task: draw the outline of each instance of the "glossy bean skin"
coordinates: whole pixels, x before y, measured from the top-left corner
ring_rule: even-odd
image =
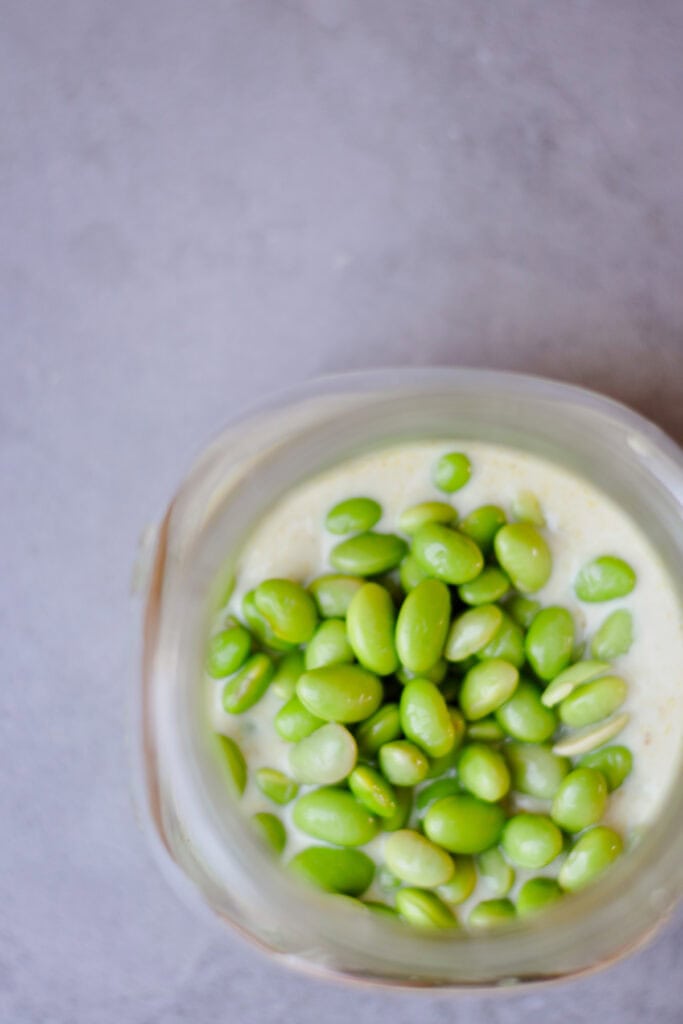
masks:
[[[285,847],[287,839],[286,830],[280,819],[276,816],[267,812],[259,812],[252,815],[251,821],[258,833],[266,844],[278,855],[282,853]]]
[[[258,787],[264,795],[274,802],[280,805],[286,805],[298,794],[298,786],[296,782],[277,769],[264,767],[256,770],[255,779]]]
[[[427,523],[434,522],[449,525],[454,523],[457,519],[457,511],[449,504],[442,501],[427,501],[409,507],[402,512],[398,521],[398,528],[404,533],[412,536],[419,528]]]
[[[629,651],[633,643],[634,635],[633,618],[631,612],[625,609],[619,609],[608,616],[596,632],[591,643],[591,652],[594,658],[610,662]]]
[[[378,708],[382,699],[382,685],[376,676],[364,669],[354,665],[339,665],[325,667],[307,672],[300,678],[297,684],[296,693],[300,701],[310,712],[323,720],[350,723],[361,721],[371,716]]]
[[[429,766],[429,762],[423,752],[414,744],[406,740],[398,740],[383,745],[379,751],[379,762],[382,772],[389,782],[396,786],[403,787],[416,785],[426,777]]]
[[[573,770],[563,780],[554,798],[551,813],[552,820],[568,833],[576,833],[598,823],[602,817],[606,807],[608,792],[605,779],[600,771],[589,767],[581,767]]]
[[[574,622],[570,613],[564,607],[552,606],[543,609],[535,617],[526,635],[525,648],[527,658],[536,675],[546,682],[554,679],[570,662],[575,640]]]
[[[507,593],[510,588],[510,581],[502,570],[494,566],[486,566],[475,579],[458,587],[458,596],[462,602],[471,606],[478,606],[495,602],[501,600]]]
[[[271,658],[262,652],[249,658],[238,672],[228,680],[223,690],[222,699],[222,704],[225,711],[231,714],[241,714],[253,707],[261,698],[266,691],[274,674],[274,665]]]
[[[553,752],[561,756],[573,757],[585,754],[596,749],[615,737],[625,728],[629,721],[629,713],[622,712],[596,724],[576,731],[557,740],[553,746]]]
[[[453,493],[461,488],[469,481],[472,470],[469,458],[462,452],[451,452],[440,457],[435,464],[432,473],[432,481],[437,488],[446,493]]]
[[[309,589],[315,600],[320,616],[324,618],[342,618],[346,616],[348,607],[354,595],[366,583],[362,577],[339,574],[327,574],[317,578],[309,585]]]
[[[557,727],[557,721],[554,712],[543,705],[539,688],[526,680],[522,680],[511,697],[495,711],[495,716],[497,721],[506,732],[515,739],[530,743],[543,743],[551,738]]]
[[[405,827],[411,815],[413,804],[412,788],[393,785],[393,791],[397,805],[396,811],[391,817],[383,818],[381,822],[384,832],[392,832]]]
[[[413,539],[412,554],[425,572],[447,584],[459,585],[467,582],[479,575],[484,565],[483,555],[473,540],[458,531],[436,523],[428,523],[417,531]]]
[[[487,644],[477,652],[477,657],[501,659],[509,662],[519,669],[525,664],[525,643],[523,630],[504,612],[502,612],[502,620],[497,630]]]
[[[507,612],[516,624],[524,630],[529,629],[535,617],[541,609],[540,602],[522,595],[514,595],[505,605]]]
[[[309,642],[315,631],[318,621],[317,608],[311,595],[300,585],[290,580],[274,578],[260,583],[254,590],[254,603],[259,613],[267,622],[277,640],[296,645]]]
[[[465,517],[459,525],[460,530],[475,541],[484,554],[488,554],[492,550],[496,533],[506,522],[505,514],[499,506],[493,505],[484,505],[475,509]]]
[[[515,907],[509,899],[498,899],[484,900],[474,906],[470,912],[467,922],[469,928],[480,931],[493,929],[514,921],[516,917]]]
[[[217,736],[217,745],[220,763],[225,776],[233,792],[239,796],[243,794],[247,780],[247,765],[243,754],[238,744],[230,737],[221,734]]]
[[[447,706],[437,686],[427,680],[417,679],[408,683],[404,688],[399,706],[402,730],[405,736],[431,757],[443,757],[454,747],[456,737],[455,728]]]
[[[569,759],[555,755],[549,746],[537,743],[528,743],[513,742],[505,746],[504,751],[511,770],[513,788],[522,793],[544,800],[552,799],[570,769]]]
[[[521,887],[518,893],[516,903],[517,913],[520,918],[526,918],[537,914],[560,900],[563,895],[563,891],[554,879],[546,877],[538,877],[527,880]]]
[[[347,791],[334,787],[324,787],[302,795],[294,804],[293,821],[296,826],[308,835],[336,845],[353,847],[364,845],[374,837],[379,827],[378,820]]]
[[[329,511],[326,517],[325,524],[327,531],[336,535],[365,532],[371,530],[380,520],[382,513],[382,509],[379,503],[373,499],[365,497],[349,498],[338,503]]]
[[[452,859],[444,850],[416,831],[409,829],[403,829],[392,833],[385,842],[383,852],[385,862],[392,873],[405,884],[422,888],[433,888],[448,882],[454,873],[454,865]]]
[[[566,725],[579,728],[597,723],[607,717],[621,707],[627,696],[627,689],[625,681],[618,676],[608,675],[579,687],[561,702],[558,709],[560,720]]]
[[[517,866],[534,870],[547,866],[558,856],[562,849],[563,843],[562,833],[555,823],[547,816],[525,813],[520,813],[508,819],[502,832],[501,844],[508,858]]]
[[[550,577],[552,569],[552,557],[547,543],[536,527],[528,523],[514,523],[503,526],[495,535],[494,548],[497,560],[516,588],[523,593],[532,593],[542,589]]]
[[[435,802],[428,810],[424,819],[424,831],[431,840],[451,852],[461,854],[475,854],[480,853],[497,843],[501,834],[505,821],[505,815],[502,809],[496,804],[487,803],[469,794],[463,794],[444,798]]]
[[[438,888],[438,893],[447,903],[457,905],[464,902],[472,895],[477,883],[477,875],[473,857],[464,855],[452,857],[454,865],[454,874],[448,882]]]
[[[632,770],[633,758],[630,750],[622,745],[615,745],[605,747],[584,756],[579,763],[579,767],[588,767],[596,769],[604,776],[609,792],[616,790],[625,780]]]
[[[328,665],[345,664],[351,664],[354,660],[354,651],[349,642],[346,625],[342,619],[326,619],[317,627],[316,631],[306,649],[305,656],[305,669],[310,670]]]
[[[585,683],[590,682],[606,674],[609,670],[609,664],[605,662],[585,660],[576,662],[553,679],[545,689],[542,695],[542,703],[547,707],[552,707],[558,704],[571,694],[575,689]]]
[[[455,619],[448,633],[445,646],[445,656],[447,660],[454,662],[460,662],[484,649],[496,634],[503,621],[503,613],[496,605],[488,604],[464,612]]]
[[[607,601],[628,595],[634,588],[636,584],[636,575],[631,566],[622,559],[612,556],[601,556],[584,565],[577,577],[574,585],[575,593],[580,600],[593,603]]]
[[[283,706],[276,715],[274,722],[276,730],[284,741],[296,743],[310,735],[325,724],[323,719],[311,713],[294,694]]]
[[[289,868],[296,874],[307,882],[327,892],[359,896],[367,890],[372,882],[375,872],[375,866],[371,858],[361,851],[353,849],[336,849],[326,846],[310,846],[297,853],[289,862]]]
[[[289,752],[289,764],[294,777],[303,784],[330,785],[340,782],[352,772],[357,760],[357,747],[355,739],[345,727],[338,723],[331,722],[322,725],[308,736],[303,738],[293,746]]]
[[[392,819],[399,807],[398,799],[393,788],[377,770],[367,765],[359,765],[350,773],[348,783],[351,791],[358,801],[373,814],[383,819]]]
[[[497,802],[506,795],[510,787],[510,774],[506,761],[502,754],[486,744],[478,743],[469,743],[462,749],[458,765],[458,778],[464,788],[480,799],[489,802]]]
[[[394,604],[386,588],[376,583],[368,582],[355,595],[348,608],[346,622],[349,642],[353,652],[361,665],[370,671],[382,676],[394,673],[400,667],[394,637],[396,617]]]
[[[393,703],[387,703],[377,710],[373,715],[366,719],[357,727],[356,738],[359,749],[365,756],[373,756],[386,743],[399,739],[402,734],[399,706]]]
[[[415,927],[431,930],[436,929],[444,929],[457,927],[457,921],[452,912],[448,907],[435,893],[411,887],[398,890],[396,897],[396,907],[401,917]]]
[[[433,578],[430,574],[422,568],[418,562],[412,554],[408,554],[402,559],[399,569],[400,582],[406,594],[412,590],[425,580]]]
[[[256,605],[255,598],[255,590],[251,590],[244,595],[242,602],[242,613],[251,631],[258,639],[263,644],[275,651],[290,651],[294,645],[291,643],[277,637],[267,619],[261,614]]]
[[[207,656],[206,667],[208,674],[215,678],[223,678],[235,672],[244,664],[251,650],[251,637],[248,631],[244,627],[234,623],[212,637],[209,642]]]
[[[461,793],[463,788],[457,778],[453,777],[445,777],[431,783],[420,790],[415,801],[416,806],[419,811],[425,811],[433,802],[444,797]]]
[[[478,874],[490,898],[502,898],[507,896],[515,881],[516,875],[514,870],[505,858],[501,850],[497,847],[493,847],[478,856],[476,860]]]
[[[330,554],[330,563],[341,573],[363,577],[378,575],[397,568],[407,551],[407,546],[404,540],[394,534],[383,534],[369,531],[352,537],[336,545]]]
[[[465,718],[472,722],[496,711],[508,701],[516,691],[519,681],[519,674],[516,668],[508,662],[497,659],[486,659],[477,664],[466,673],[460,692],[460,705]]]
[[[450,594],[446,585],[437,580],[425,580],[414,588],[403,602],[396,625],[396,648],[401,664],[411,671],[418,673],[429,671],[440,659],[444,648],[450,624]]]
[[[305,670],[304,655],[300,650],[293,650],[282,657],[275,666],[271,687],[278,697],[284,701],[288,700],[295,694],[296,683]]]
[[[597,826],[581,834],[563,864],[558,875],[558,883],[563,890],[571,892],[579,890],[592,882],[616,860],[623,850],[623,841],[617,832],[604,826]]]

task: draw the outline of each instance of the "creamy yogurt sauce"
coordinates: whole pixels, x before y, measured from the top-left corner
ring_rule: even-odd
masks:
[[[572,611],[580,640],[590,639],[607,615],[618,608],[629,608],[634,618],[634,642],[629,652],[614,661],[614,669],[628,683],[628,697],[623,709],[630,713],[630,723],[613,742],[628,745],[634,757],[633,771],[621,788],[611,795],[604,821],[629,838],[651,821],[679,772],[683,735],[683,611],[665,566],[645,534],[621,508],[587,480],[532,454],[500,446],[454,439],[394,446],[346,462],[293,489],[257,524],[238,562],[235,590],[223,614],[239,616],[243,594],[269,577],[286,577],[305,583],[330,569],[328,552],[341,538],[325,533],[324,522],[328,509],[345,498],[362,495],[377,499],[384,511],[376,530],[395,531],[400,513],[411,504],[432,499],[451,501],[462,518],[479,505],[493,503],[509,511],[520,491],[531,490],[539,500],[548,524],[543,531],[553,554],[553,572],[545,588],[532,596],[544,605],[560,604]],[[266,765],[288,772],[289,745],[278,736],[272,721],[282,702],[271,690],[254,708],[239,717],[226,714],[220,705],[224,681],[206,679],[212,726],[239,742],[251,771],[242,803],[246,814],[275,809],[253,782],[253,769]],[[593,557],[609,553],[625,558],[637,572],[637,586],[627,598],[591,605],[578,602],[572,585],[579,569]],[[468,485],[450,497],[436,490],[430,479],[433,464],[445,451],[462,450],[471,458],[473,473]],[[292,826],[290,806],[276,809],[288,828],[287,857],[315,841]],[[385,836],[381,834],[363,849],[378,859]]]

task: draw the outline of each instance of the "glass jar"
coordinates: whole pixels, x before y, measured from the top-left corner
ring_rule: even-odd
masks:
[[[176,885],[273,954],[299,967],[385,984],[423,986],[491,986],[547,980],[606,964],[640,944],[670,912],[683,888],[683,785],[673,785],[657,818],[635,846],[598,883],[563,901],[535,920],[490,935],[423,934],[305,888],[274,861],[227,793],[215,760],[203,687],[203,658],[211,616],[227,586],[238,553],[255,522],[291,487],[345,459],[396,442],[442,437],[469,438],[519,447],[561,464],[595,482],[641,524],[670,569],[675,587],[683,583],[683,453],[659,429],[619,404],[585,390],[537,378],[479,370],[431,369],[368,372],[321,379],[279,396],[224,431],[197,462],[170,505],[157,534],[146,602],[139,715],[141,793],[145,819],[159,860]]]

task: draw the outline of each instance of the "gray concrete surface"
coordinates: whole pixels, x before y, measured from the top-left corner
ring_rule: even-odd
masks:
[[[679,913],[650,947],[609,972],[558,988],[505,1000],[400,996],[345,990],[288,974],[179,904],[157,873],[133,818],[125,728],[139,609],[127,593],[140,528],[156,517],[194,454],[225,420],[271,389],[326,371],[392,364],[456,363],[516,368],[589,384],[635,405],[683,441],[683,6],[679,0],[557,0],[553,3],[416,0],[139,0],[0,0],[0,505],[2,685],[0,689],[0,1019],[9,1024],[131,1024],[313,1022],[461,1023],[682,1021],[683,919]]]

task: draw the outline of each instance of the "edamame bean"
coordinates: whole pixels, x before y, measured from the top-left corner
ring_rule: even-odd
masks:
[[[572,616],[565,608],[554,606],[545,608],[536,615],[526,635],[525,648],[527,658],[537,676],[544,681],[552,680],[569,664],[574,644],[574,622]]]
[[[503,526],[496,534],[494,542],[494,549],[498,561],[516,588],[524,593],[538,591],[548,582],[552,568],[552,557],[547,543],[536,527],[528,523],[514,523]]]
[[[593,682],[581,685],[559,704],[559,719],[566,725],[572,727],[581,727],[593,724],[602,720],[621,707],[627,695],[627,687],[623,679],[617,676],[606,675]]]
[[[460,586],[457,594],[464,603],[473,606],[485,605],[499,600],[510,590],[510,581],[502,570],[494,566],[488,566],[473,580]]]
[[[364,720],[376,711],[382,700],[382,685],[375,675],[362,668],[352,665],[325,666],[303,674],[297,684],[296,693],[303,705],[313,714],[327,721],[350,723]]]
[[[623,850],[623,841],[617,832],[605,826],[596,826],[580,836],[561,867],[558,877],[559,886],[566,891],[577,891],[592,882],[616,860]]]
[[[446,493],[452,493],[462,488],[470,478],[472,470],[470,459],[462,452],[452,452],[443,455],[438,459],[433,468],[432,481],[437,488]]]
[[[251,590],[244,595],[242,602],[242,613],[252,632],[261,642],[276,651],[287,651],[292,649],[292,644],[277,637],[269,623],[259,611],[255,602],[255,590]]]
[[[328,665],[349,664],[354,661],[354,652],[347,636],[347,627],[342,619],[326,619],[318,627],[306,649],[305,656],[305,669],[310,670]]]
[[[355,593],[366,583],[361,577],[336,574],[328,574],[316,578],[308,587],[315,600],[320,615],[324,618],[345,618],[348,607]]]
[[[265,796],[277,804],[284,805],[290,802],[297,795],[299,787],[297,783],[282,772],[275,768],[263,767],[256,770],[255,775],[256,784]]]
[[[296,779],[305,784],[332,785],[346,778],[353,770],[357,757],[357,747],[355,739],[345,727],[337,723],[332,722],[323,725],[311,734],[298,742],[289,752],[290,767]]]
[[[453,928],[457,926],[457,921],[449,908],[435,893],[421,889],[413,888],[405,888],[398,891],[396,895],[396,907],[401,917],[412,925],[420,928],[431,929]]]
[[[370,841],[375,835],[378,829],[378,820],[348,792],[338,788],[324,787],[301,796],[294,805],[293,814],[294,824],[309,836],[340,846],[360,846]]]
[[[476,885],[477,877],[473,858],[469,856],[457,856],[453,858],[454,868],[454,873],[451,879],[439,888],[439,894],[447,903],[456,905],[462,903],[472,895]]]
[[[467,923],[472,930],[486,930],[504,925],[516,919],[516,913],[513,903],[508,899],[492,899],[482,901],[471,909]]]
[[[626,713],[622,713],[595,725],[588,727],[562,738],[553,745],[553,752],[562,756],[574,757],[595,749],[606,743],[620,733],[628,723],[630,716]]]
[[[423,672],[417,672],[401,667],[396,673],[396,678],[400,680],[404,685],[416,678],[424,678],[436,684],[442,683],[446,676],[449,668],[448,664],[443,658],[439,658],[432,666],[431,668]]]
[[[351,772],[348,782],[351,791],[359,802],[372,813],[384,819],[391,819],[396,814],[399,805],[394,790],[382,775],[372,767],[365,765],[359,765]]]
[[[501,898],[507,896],[515,881],[515,871],[507,862],[500,849],[493,847],[477,856],[476,862],[478,874],[489,895],[493,898]]]
[[[438,780],[424,787],[418,794],[415,802],[418,810],[423,811],[434,802],[439,799],[462,792],[462,788],[456,778],[452,777],[447,777]]]
[[[266,812],[259,812],[251,816],[251,820],[257,831],[266,844],[278,855],[282,853],[285,847],[287,839],[285,827],[279,818],[273,814]]]
[[[555,731],[557,723],[554,711],[543,706],[539,688],[526,680],[522,680],[511,697],[495,712],[496,719],[503,729],[515,739],[530,743],[541,743],[549,739]]]
[[[609,670],[609,666],[606,662],[598,661],[578,661],[562,672],[547,686],[542,696],[542,701],[545,706],[551,707],[561,702],[579,686],[586,682],[590,682],[603,675]]]
[[[510,616],[516,624],[524,630],[528,630],[541,608],[540,602],[520,595],[516,595],[506,602],[506,608]]]
[[[454,747],[456,735],[455,728],[450,716],[448,707],[436,685],[424,679],[415,679],[404,686],[399,706],[401,724],[404,735],[429,755],[433,757],[444,757]]]
[[[498,742],[504,739],[506,735],[505,732],[493,717],[488,716],[475,722],[470,723],[467,727],[466,733],[469,740],[490,743]]]
[[[301,651],[295,650],[284,655],[276,665],[271,687],[278,697],[284,701],[288,700],[294,695],[297,681],[304,671],[304,657]]]
[[[411,535],[422,526],[430,522],[440,523],[446,525],[454,523],[457,519],[457,512],[449,503],[438,501],[427,501],[412,506],[404,510],[398,518],[398,528],[404,533]]]
[[[563,894],[561,888],[554,879],[546,877],[531,878],[523,884],[518,892],[516,906],[519,918],[526,918],[536,914],[560,900]]]
[[[554,798],[551,813],[552,820],[565,831],[571,833],[579,832],[592,825],[597,824],[602,817],[607,803],[607,784],[601,772],[593,768],[583,767],[571,771],[562,782]]]
[[[622,559],[612,556],[601,556],[584,565],[580,571],[575,581],[574,587],[577,597],[584,602],[602,602],[625,596],[633,591],[636,583],[636,575],[631,566]]]
[[[236,674],[230,678],[223,689],[222,704],[225,711],[231,714],[242,714],[256,704],[264,694],[274,674],[274,666],[270,657],[262,652],[252,656]]]
[[[399,568],[400,581],[404,591],[408,593],[425,580],[432,578],[419,564],[413,555],[409,554],[402,561]]]
[[[484,648],[496,634],[503,620],[503,612],[496,606],[492,604],[482,606],[466,611],[455,619],[446,640],[445,651],[445,656],[448,661],[460,662]]]
[[[622,745],[612,745],[585,755],[579,763],[581,767],[597,769],[604,777],[609,791],[614,791],[621,785],[631,772],[633,759],[631,752],[628,748]]]
[[[413,541],[412,553],[424,571],[445,583],[458,585],[474,579],[482,570],[484,563],[481,551],[469,537],[451,528],[435,523],[428,523],[416,531]]]
[[[453,853],[466,854],[474,854],[482,852],[497,843],[505,822],[505,814],[497,804],[487,803],[469,794],[463,794],[443,798],[435,802],[428,810],[424,819],[424,831],[431,840]]]
[[[397,535],[369,531],[352,537],[336,545],[330,553],[330,563],[340,572],[364,577],[377,575],[388,571],[398,566],[406,553],[408,545]]]
[[[471,721],[483,718],[500,708],[511,698],[518,686],[519,678],[518,670],[508,662],[497,659],[486,659],[477,664],[467,672],[463,681],[460,696],[460,705],[465,718]],[[505,722],[500,723],[505,729]]]
[[[288,742],[298,742],[311,734],[325,724],[323,719],[311,713],[301,702],[295,693],[282,707],[276,715],[274,720],[275,728],[281,738]]]
[[[521,743],[513,742],[505,746],[504,750],[512,775],[512,787],[519,792],[544,800],[553,799],[570,768],[570,762],[565,758],[556,756],[548,746],[537,743]]]
[[[425,580],[412,590],[405,599],[401,608],[396,625],[396,648],[401,664],[411,671],[419,673],[429,671],[441,658],[450,624],[450,594],[445,584],[437,580]]]
[[[522,667],[525,661],[525,655],[524,634],[522,629],[503,611],[501,622],[497,630],[487,644],[476,653],[479,658],[490,658],[506,660],[518,669]]]
[[[372,529],[380,520],[382,513],[382,509],[378,502],[370,498],[364,497],[357,497],[344,500],[335,505],[326,516],[325,525],[328,532],[338,535],[364,532]]]
[[[552,862],[562,850],[563,840],[561,831],[551,819],[545,816],[526,813],[522,813],[509,818],[502,831],[501,844],[508,858],[517,866],[534,870],[544,867]]]
[[[367,583],[356,593],[349,606],[346,619],[349,644],[362,666],[379,675],[390,675],[400,666],[394,639],[396,615],[393,602],[387,590],[376,583]]]
[[[379,761],[382,772],[390,783],[402,787],[415,785],[425,778],[429,767],[429,762],[421,750],[414,744],[408,741],[398,740],[383,745],[379,751]]]
[[[459,749],[462,744],[466,731],[466,727],[464,719],[460,711],[456,708],[448,706],[449,713],[455,734],[455,741],[453,746],[449,752],[441,757],[431,759],[430,766],[426,778],[437,778],[446,773],[456,765],[459,754]]]
[[[359,896],[367,890],[372,882],[375,872],[375,866],[371,858],[361,851],[352,849],[336,849],[325,846],[309,846],[298,853],[291,859],[288,866],[296,874],[309,883],[328,892]]]
[[[214,678],[223,678],[237,671],[245,663],[251,648],[251,637],[248,631],[242,626],[235,624],[229,626],[211,638],[208,647],[206,667],[208,674]]]
[[[591,652],[593,657],[608,661],[612,661],[629,651],[633,642],[633,620],[630,611],[623,608],[610,614],[601,625],[594,636],[591,645]]]
[[[408,829],[402,829],[391,834],[386,840],[383,851],[384,859],[389,869],[397,878],[411,886],[422,888],[433,888],[449,881],[455,871],[452,859],[444,850],[416,831]]]
[[[254,603],[259,613],[267,622],[277,639],[292,644],[308,643],[314,634],[318,621],[316,605],[310,594],[300,585],[288,579],[269,579],[259,584],[254,591]]]
[[[373,756],[384,744],[399,738],[402,734],[399,709],[398,705],[393,703],[387,703],[358,726],[356,733],[356,738],[359,749],[365,756]]]
[[[505,796],[510,787],[510,776],[508,767],[502,754],[485,744],[479,743],[469,743],[462,750],[458,764],[458,778],[464,788],[480,799],[489,802],[497,802]]]
[[[232,789],[238,795],[242,795],[246,786],[247,776],[247,765],[241,750],[237,743],[230,737],[218,733],[217,744],[221,765]]]
[[[395,786],[394,793],[397,803],[397,808],[393,815],[389,818],[384,818],[381,823],[384,831],[392,832],[402,828],[407,824],[412,810],[412,805],[413,801],[411,788]]]
[[[483,553],[488,554],[492,549],[496,533],[506,522],[506,518],[502,509],[495,505],[485,505],[477,508],[467,515],[462,521],[459,526],[460,531],[473,539]]]

